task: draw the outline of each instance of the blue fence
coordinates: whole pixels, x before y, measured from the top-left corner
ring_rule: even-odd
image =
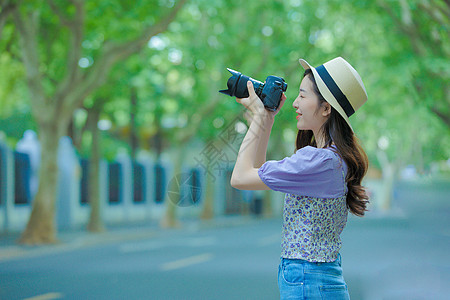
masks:
[[[137,162],[133,162],[132,166],[133,170],[133,202],[137,204],[140,203],[145,203],[146,201],[146,175],[145,168],[143,164]]]
[[[157,203],[161,203],[164,201],[166,190],[166,171],[162,164],[157,162],[154,166],[155,179],[154,183],[155,195],[155,202]]]
[[[122,179],[121,181],[122,173],[122,167],[120,163],[116,162],[111,162],[113,163],[109,163],[108,173],[109,177],[109,197],[108,202],[111,204],[116,204],[121,202],[122,188]]]
[[[89,203],[89,160],[84,158],[80,160],[81,173],[80,188],[81,195],[80,193],[80,200],[81,204],[85,204]]]
[[[6,189],[6,184],[5,177],[6,179],[5,161],[4,148],[2,147],[0,147],[0,207],[2,207],[5,202],[6,197],[5,193]]]
[[[168,162],[162,161],[154,162],[150,159],[133,161],[128,157],[122,157],[116,161],[108,162],[102,160],[100,166],[100,193],[96,196],[100,199],[102,218],[106,224],[110,223],[157,219],[161,218],[166,208],[165,204],[168,200],[181,207],[179,215],[198,215],[205,197],[206,179],[204,172],[200,168],[184,167],[180,179],[183,183],[176,192],[169,183],[179,175],[173,174],[173,166]],[[31,212],[33,197],[32,183],[33,179],[32,164],[29,154],[12,150],[0,143],[0,231],[16,231],[24,228]],[[89,194],[89,177],[90,163],[87,158],[78,158],[73,150],[71,161],[64,157],[59,157],[57,204],[57,223],[59,228],[71,228],[85,226],[88,221],[90,210],[89,204],[92,198]],[[252,193],[244,193],[233,188],[228,184],[232,172],[228,170],[216,179],[213,185],[219,192],[215,193],[214,200],[217,214],[242,214],[242,204],[248,202],[257,208],[251,211],[258,214],[260,209],[255,201]],[[59,155],[65,155],[68,151],[66,139],[64,149]]]
[[[31,179],[31,169],[30,158],[28,154],[18,152],[14,152],[14,180],[15,184],[14,186],[15,190],[15,194],[14,203],[17,204],[29,204],[31,201],[30,183]]]

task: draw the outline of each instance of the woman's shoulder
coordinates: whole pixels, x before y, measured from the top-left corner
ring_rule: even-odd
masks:
[[[322,148],[318,148],[311,146],[305,146],[305,147],[298,149],[295,154],[298,155],[305,156],[309,156],[318,158],[329,159],[333,159],[337,157],[338,155],[336,150],[334,147]]]
[[[329,163],[335,167],[341,164],[340,156],[337,151],[335,147],[318,148],[311,146],[306,146],[302,148],[297,150],[294,156],[296,156],[300,159],[305,160],[312,160]]]

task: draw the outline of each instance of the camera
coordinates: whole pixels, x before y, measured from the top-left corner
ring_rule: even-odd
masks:
[[[276,111],[280,104],[282,93],[286,91],[287,87],[287,84],[283,78],[271,75],[267,77],[265,83],[263,83],[229,68],[226,69],[233,75],[227,81],[228,90],[220,90],[219,92],[230,96],[234,96],[238,98],[244,98],[249,97],[247,86],[247,81],[251,81],[254,87],[255,92],[264,104],[265,108],[271,111]]]

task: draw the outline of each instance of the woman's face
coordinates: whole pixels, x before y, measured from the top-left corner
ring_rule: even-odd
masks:
[[[297,114],[297,128],[300,130],[313,130],[313,132],[317,132],[322,126],[328,117],[330,110],[329,105],[326,101],[321,105],[319,105],[319,99],[317,94],[315,93],[313,83],[311,79],[311,75],[306,75],[308,76],[304,77],[301,83],[298,97],[293,101],[293,106],[296,110]]]

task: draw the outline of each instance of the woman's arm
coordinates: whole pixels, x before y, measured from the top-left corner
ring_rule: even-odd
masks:
[[[265,190],[269,189],[260,178],[258,174],[258,169],[266,160],[266,151],[271,129],[273,125],[275,116],[284,103],[285,98],[284,94],[279,109],[275,112],[270,112],[265,109],[261,101],[255,93],[251,82],[247,82],[250,97],[236,100],[241,103],[249,109],[253,114],[253,119],[241,145],[233,172],[231,179],[231,185],[236,188],[247,190]]]
[[[254,168],[259,168],[265,163],[267,159],[266,158],[268,143],[272,127],[273,127],[274,119],[270,118],[267,125],[261,134],[259,143],[254,163]]]
[[[257,151],[254,162],[254,167],[256,168],[260,168],[266,161],[266,156],[268,143],[271,131],[273,124],[273,118],[270,118],[270,122],[268,123],[267,130],[263,127],[264,129],[260,135],[257,135],[260,137],[258,146]],[[254,116],[248,110],[245,114],[245,117],[248,122],[249,127],[250,126],[254,120]],[[263,124],[258,124],[261,125]]]
[[[253,120],[241,145],[231,179],[231,185],[236,188],[247,190],[262,190],[269,189],[260,178],[258,174],[259,166],[256,166],[256,158],[260,142],[265,131],[271,131],[264,126],[270,125],[267,123],[272,123],[266,115],[254,114]],[[267,145],[263,148],[267,149]]]

